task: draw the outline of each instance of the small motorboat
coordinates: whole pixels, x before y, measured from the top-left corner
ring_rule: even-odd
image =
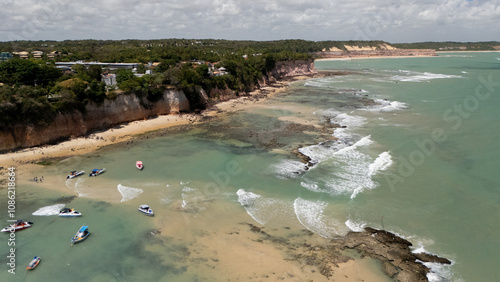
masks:
[[[141,205],[138,209],[140,212],[149,216],[154,216],[154,213],[152,209],[147,205]]]
[[[25,229],[31,227],[31,225],[34,223],[30,222],[26,222],[22,220],[17,220],[16,222],[7,227],[3,228],[0,232],[13,232]]]
[[[79,176],[84,174],[84,171],[71,171],[70,174],[67,175],[67,179],[71,179]]]
[[[64,208],[60,210],[59,215],[59,216],[64,217],[77,217],[81,216],[81,213],[73,209],[68,208]]]
[[[96,176],[97,176],[105,172],[105,171],[104,167],[103,169],[93,169],[91,173],[90,172],[89,177]]]
[[[40,262],[41,258],[36,256],[35,256],[33,260],[30,262],[26,268],[28,270],[32,270],[37,267]]]
[[[88,227],[89,226],[82,226],[76,234],[71,240],[71,243],[76,244],[74,243],[78,243],[86,239],[90,234]]]
[[[140,170],[142,170],[144,167],[142,161],[137,161],[136,164],[136,168]]]

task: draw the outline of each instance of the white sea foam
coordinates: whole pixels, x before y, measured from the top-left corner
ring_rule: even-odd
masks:
[[[364,227],[366,226],[366,223],[361,221],[362,222],[355,222],[348,219],[345,223],[346,226],[352,231],[356,232],[360,232],[364,231]]]
[[[254,204],[255,200],[261,197],[261,195],[255,194],[251,192],[247,192],[243,190],[245,189],[239,189],[236,194],[237,194],[238,198],[238,202],[243,206],[250,206]]]
[[[440,282],[451,281],[453,277],[452,267],[454,264],[453,260],[451,265],[449,265],[438,263],[422,262],[417,260],[429,268],[430,272],[427,275],[428,280],[431,282]],[[411,253],[428,253],[425,249],[423,243],[419,241],[416,248]],[[399,236],[402,237],[404,236]]]
[[[304,84],[304,86],[313,87],[327,87],[332,83],[337,83],[342,82],[344,81],[340,80],[341,76],[334,76],[336,77],[332,77],[316,78],[307,80]]]
[[[428,267],[430,271],[427,275],[427,279],[431,282],[443,282],[452,281],[453,273],[452,268],[453,264],[449,265],[438,263],[423,262],[421,263]],[[458,280],[453,280],[453,281],[457,281]]]
[[[59,214],[59,212],[63,207],[64,209],[65,204],[57,204],[55,205],[47,206],[40,208],[36,211],[32,213],[32,215],[37,216],[50,216]]]
[[[192,192],[196,190],[197,189],[188,186],[184,186],[182,189],[183,192]]]
[[[407,104],[397,101],[391,101],[380,99],[373,100],[379,104],[369,107],[363,110],[374,111],[379,111],[386,112],[399,110],[408,108]]]
[[[461,76],[444,74],[438,74],[427,72],[418,72],[403,70],[399,70],[400,75],[395,75],[391,77],[391,80],[399,81],[404,82],[417,82],[428,81],[434,79],[455,78],[461,78]]]
[[[351,146],[347,146],[335,152],[334,151],[334,155],[338,155],[347,154],[347,152],[352,151],[357,149],[358,147],[371,145],[373,142],[370,137],[372,137],[369,135],[362,138]]]
[[[118,184],[117,187],[118,190],[122,196],[121,202],[129,201],[130,200],[140,195],[143,191],[142,189],[124,186],[122,184]]]
[[[306,170],[306,165],[300,161],[292,160],[285,159],[276,164],[271,164],[271,169],[278,177],[286,179],[287,178],[292,178],[297,176],[305,172]]]
[[[311,201],[300,198],[297,198],[294,202],[294,210],[298,220],[303,226],[312,231],[325,238],[331,238],[336,235],[340,235],[345,234],[347,230],[343,224],[336,220],[332,218],[326,218],[324,214],[324,210],[329,205],[325,202],[321,201]]]
[[[372,176],[376,174],[377,172],[386,170],[389,166],[393,163],[392,158],[388,151],[380,154],[377,158],[373,163],[369,165],[369,175]]]
[[[299,184],[303,187],[311,191],[316,192],[321,192],[317,183],[315,182],[312,183],[308,181],[303,181]]]
[[[243,189],[239,189],[236,193],[238,197],[238,201],[245,209],[248,214],[257,222],[262,225],[264,225],[270,221],[281,222],[284,220],[282,219],[289,217],[291,212],[291,204],[286,202],[287,201],[271,198],[266,198],[252,192],[248,192]]]

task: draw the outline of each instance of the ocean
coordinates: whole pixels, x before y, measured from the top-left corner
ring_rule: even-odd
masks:
[[[263,103],[250,103],[246,109],[224,114],[202,124],[147,133],[130,142],[109,146],[87,155],[69,158],[51,165],[20,172],[24,180],[16,189],[16,216],[35,223],[30,229],[16,233],[16,275],[8,273],[8,234],[0,234],[0,281],[68,281],[124,281],[143,279],[153,281],[214,281],[258,278],[237,276],[251,267],[224,262],[225,255],[238,251],[238,246],[247,243],[235,240],[231,243],[227,236],[241,232],[242,225],[250,223],[287,238],[306,238],[300,232],[305,229],[314,233],[319,243],[368,226],[391,231],[413,243],[414,252],[428,252],[451,259],[451,266],[429,264],[431,281],[496,281],[500,273],[498,266],[500,250],[496,234],[500,227],[500,177],[497,172],[500,113],[500,53],[442,53],[437,57],[393,58],[316,61],[317,70],[341,70],[345,75],[324,77],[295,82],[286,93],[270,97]],[[106,172],[98,177],[82,176],[66,181],[69,170],[85,170],[87,174],[92,168],[106,168]],[[88,225],[92,234],[86,241],[72,246],[70,240],[82,225]],[[55,215],[61,207],[75,208],[84,215],[80,218],[60,218]],[[147,217],[136,211],[139,204],[149,204],[155,211],[155,217]],[[37,270],[27,272],[24,268],[35,255],[43,257]],[[41,189],[31,178],[43,175],[54,189]],[[7,193],[5,188],[0,193],[1,208],[6,211]],[[143,161],[145,168],[139,172],[134,165],[137,160]],[[0,219],[7,226],[7,213],[1,212]]]

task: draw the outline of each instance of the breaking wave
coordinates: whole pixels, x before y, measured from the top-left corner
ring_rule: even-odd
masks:
[[[360,232],[364,231],[364,226],[365,228],[366,224],[365,222],[355,222],[348,219],[345,223],[346,226],[352,231],[356,232]]]
[[[302,225],[311,231],[325,238],[331,238],[336,235],[340,235],[344,234],[348,231],[344,224],[332,218],[326,218],[324,215],[324,211],[328,204],[322,201],[311,201],[300,198],[297,198],[294,202],[294,210],[298,220]]]
[[[427,81],[435,79],[454,78],[461,78],[462,76],[455,75],[439,74],[432,73],[428,72],[419,72],[404,70],[399,70],[399,74],[397,75],[392,76],[390,79],[394,81],[407,82],[418,82]]]
[[[397,101],[391,101],[380,99],[374,99],[374,101],[379,105],[375,105],[365,109],[363,110],[372,111],[379,111],[386,112],[399,110],[408,108],[407,104]]]
[[[249,215],[257,222],[262,225],[264,225],[270,221],[282,222],[284,218],[289,218],[292,211],[289,203],[283,200],[276,199],[272,198],[266,198],[258,194],[252,192],[248,192],[243,189],[239,189],[236,193],[238,197],[238,201],[245,209],[248,215]]]

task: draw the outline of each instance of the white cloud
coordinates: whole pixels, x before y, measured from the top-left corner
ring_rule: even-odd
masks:
[[[88,39],[115,39],[136,38],[140,39],[161,38],[215,38],[263,40],[297,38],[312,40],[380,39],[395,42],[432,40],[437,41],[453,40],[458,41],[497,40],[500,33],[500,0],[478,0],[474,1],[460,0],[437,1],[371,0],[358,1],[290,0],[258,0],[254,1],[240,0],[195,0],[191,1],[131,0],[110,0],[106,1],[88,0],[48,0],[43,2],[31,0],[6,1],[0,13],[0,40]]]

